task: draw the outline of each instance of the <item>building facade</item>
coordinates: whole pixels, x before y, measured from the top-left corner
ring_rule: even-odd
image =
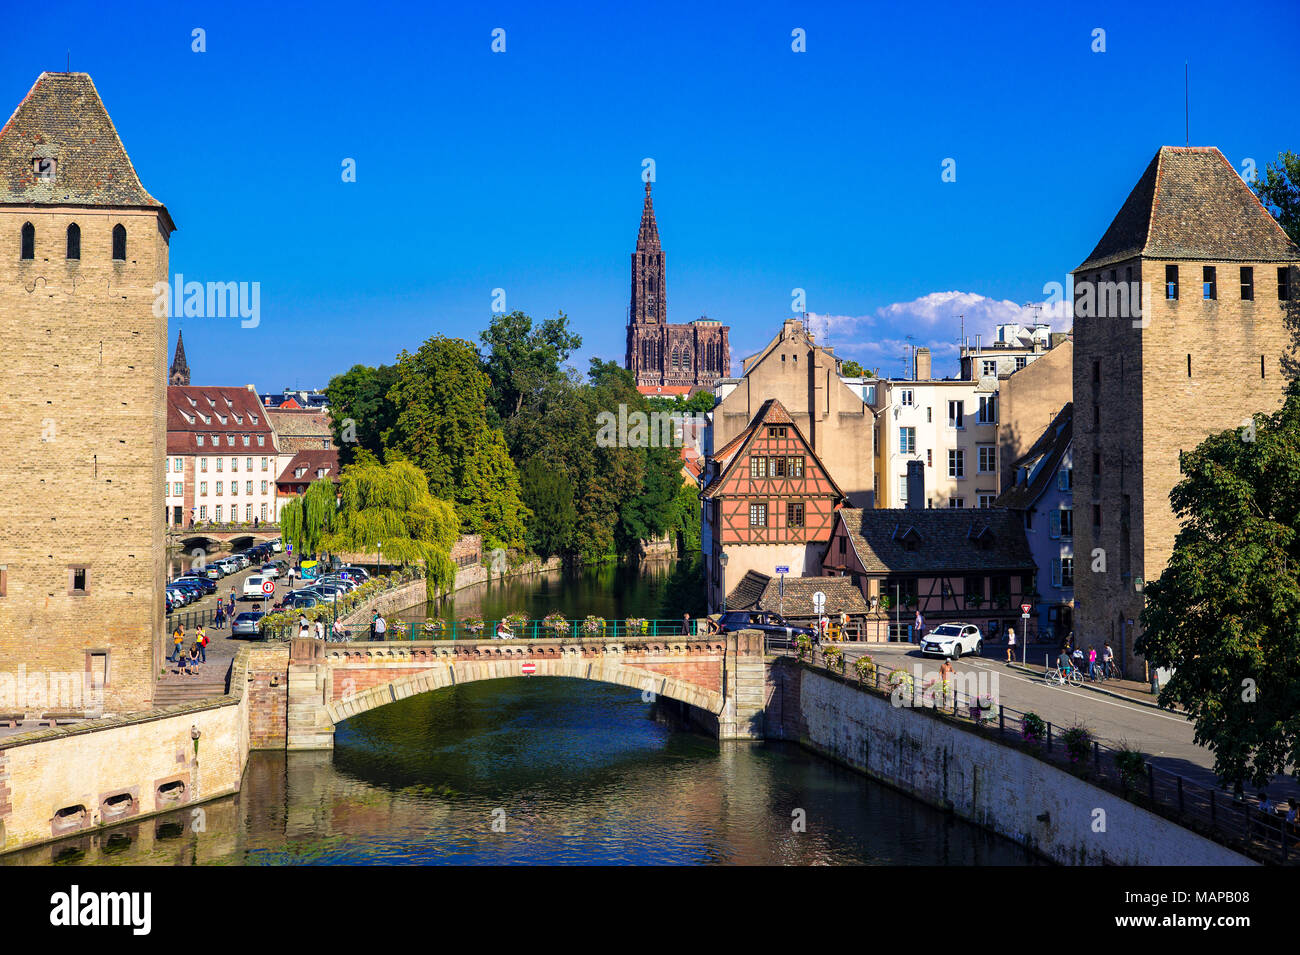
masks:
[[[1037,593],[1031,602],[1039,633],[1045,638],[1061,640],[1073,631],[1074,585],[1075,570],[1074,539],[1072,405],[1067,404],[1025,453],[1014,462],[1013,477],[996,500],[996,506],[1009,509],[1019,516],[1037,569]]]
[[[278,479],[284,468],[275,433],[256,393],[250,388],[219,386],[172,386],[167,389],[167,456],[160,469],[166,492],[166,524],[171,527],[187,528],[205,524],[235,524],[272,523],[278,520]]]
[[[728,579],[733,585],[751,571],[772,575],[784,566],[792,576],[819,575],[821,550],[830,533],[833,511],[845,496],[791,416],[776,398],[765,401],[748,427],[709,458],[704,474],[702,538],[710,613],[722,608]]]
[[[7,492],[0,496],[0,671],[81,675],[103,686],[103,712],[124,713],[150,707],[164,618],[165,548],[161,475],[166,445],[167,319],[154,314],[154,285],[168,279],[169,239],[175,227],[166,208],[143,188],[91,78],[85,73],[42,73],[0,132],[0,345],[0,484]],[[90,715],[98,708],[72,707]]]
[[[997,433],[999,463],[998,490],[1003,491],[1016,484],[1016,463],[1028,452],[1065,406],[1072,402],[1074,345],[1072,339],[1067,336],[1030,364],[998,378],[999,391]]]
[[[919,610],[928,629],[949,621],[979,625],[986,642],[1001,642],[1008,626],[1020,626],[1022,603],[1031,602],[1035,587],[1035,565],[1018,517],[1009,510],[994,508],[979,511],[917,508],[867,510],[844,507],[835,513],[835,524],[821,564],[825,575],[852,578],[869,604],[865,638],[877,642],[912,640],[915,616]]]
[[[996,378],[969,380],[929,378],[929,349],[917,348],[916,380],[882,380],[877,393],[878,413],[873,441],[876,455],[876,506],[887,509],[908,507],[971,508],[991,506],[998,493],[998,395]],[[922,501],[913,501],[908,479],[908,462],[919,461],[923,466],[924,488]]]
[[[874,500],[874,466],[871,437],[876,415],[872,408],[877,392],[877,383],[840,377],[841,361],[830,349],[817,345],[813,336],[798,319],[786,319],[781,330],[762,351],[743,359],[741,378],[718,381],[714,390],[720,399],[713,409],[709,447],[721,448],[750,427],[755,416],[768,400],[776,399],[800,431],[852,505],[871,507]]]
[[[1146,580],[1158,578],[1170,556],[1179,524],[1168,497],[1180,477],[1180,456],[1212,433],[1239,427],[1251,415],[1278,409],[1285,385],[1279,361],[1290,345],[1283,312],[1295,288],[1300,252],[1217,148],[1161,147],[1092,252],[1074,272],[1074,446],[1077,459],[1075,547],[1081,562],[1075,581],[1075,632],[1081,644],[1109,640],[1129,676],[1143,678],[1145,662],[1134,653]]]
[[[710,387],[715,381],[729,375],[729,327],[703,317],[688,324],[669,324],[667,318],[666,291],[666,257],[661,245],[651,197],[651,184],[647,182],[640,226],[635,250],[631,257],[631,298],[628,317],[626,367],[634,376],[638,390],[645,394],[682,395],[700,387]]]

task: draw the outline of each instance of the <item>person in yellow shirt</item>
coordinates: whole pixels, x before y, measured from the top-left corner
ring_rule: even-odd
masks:
[[[196,629],[195,645],[198,649],[199,662],[206,663],[206,648],[208,641],[203,627],[201,625]]]
[[[170,661],[180,662],[184,651],[185,630],[183,625],[178,625],[173,634],[173,654],[167,658]]]

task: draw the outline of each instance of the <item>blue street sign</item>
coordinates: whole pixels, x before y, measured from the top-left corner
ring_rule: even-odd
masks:
[[[789,566],[779,566],[775,568],[777,574],[786,574],[790,573]]]

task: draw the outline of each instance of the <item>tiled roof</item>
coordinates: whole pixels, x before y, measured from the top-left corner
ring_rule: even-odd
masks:
[[[309,450],[328,450],[334,448],[331,420],[328,412],[311,409],[268,408],[266,414],[276,432],[278,446],[283,454]]]
[[[1024,484],[1018,483],[1006,489],[994,502],[994,506],[1022,510],[1030,508],[1056,479],[1059,464],[1070,446],[1072,438],[1072,403],[1066,403],[1056,417],[1025,454],[1016,461],[1014,466],[1018,477],[1021,468],[1029,469],[1030,480]]]
[[[780,613],[786,617],[814,617],[813,595],[820,591],[826,595],[825,613],[833,616],[845,611],[852,614],[867,613],[868,606],[859,587],[849,577],[785,577],[783,595],[781,579],[750,570],[727,597],[728,610],[760,610]]]
[[[42,73],[0,132],[0,203],[150,207],[163,209],[162,205],[144,189],[88,73]],[[38,179],[33,166],[34,157],[55,159],[54,179]]]
[[[1001,508],[860,509],[844,508],[838,511],[866,574],[908,573],[959,573],[965,571],[1032,571],[1035,566],[1019,514]]]
[[[168,386],[167,391],[167,451],[172,454],[210,453],[215,454],[275,454],[277,450],[274,431],[257,395],[246,388],[227,386]],[[257,440],[258,435],[264,439],[260,445]],[[249,437],[249,443],[245,446],[243,439]]]
[[[1219,150],[1211,147],[1163,147],[1158,151],[1096,247],[1076,271],[1103,267],[1140,255],[1160,259],[1197,259],[1211,261],[1255,261],[1300,260],[1300,252]]]
[[[318,470],[325,469],[324,477],[337,479],[339,472],[339,458],[337,449],[326,450],[304,450],[296,453],[277,479],[277,485],[286,485],[309,484],[319,478]],[[296,476],[299,469],[306,469],[301,476]]]

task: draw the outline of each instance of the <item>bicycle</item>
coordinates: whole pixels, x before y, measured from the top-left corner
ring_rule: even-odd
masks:
[[[1078,687],[1082,685],[1082,676],[1077,667],[1071,666],[1066,669],[1065,673],[1058,667],[1048,668],[1043,675],[1044,682],[1052,686],[1065,686],[1068,682],[1070,686]]]

